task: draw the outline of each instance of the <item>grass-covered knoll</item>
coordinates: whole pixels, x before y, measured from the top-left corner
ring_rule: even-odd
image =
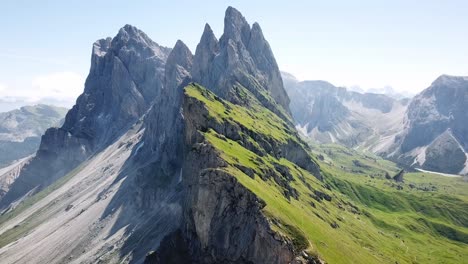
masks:
[[[465,238],[468,233],[467,221],[468,205],[465,194],[460,190],[468,188],[466,184],[457,179],[425,174],[407,174],[401,190],[392,180],[385,179],[385,173],[394,174],[399,170],[396,165],[370,154],[358,152],[334,145],[326,146],[322,149],[317,147],[313,150],[320,161],[322,172],[325,176],[324,182],[317,180],[312,174],[286,159],[276,158],[271,155],[259,155],[251,151],[242,142],[229,139],[212,129],[202,132],[208,142],[217,148],[229,166],[223,168],[266,203],[264,213],[271,221],[272,228],[291,238],[296,247],[318,255],[329,263],[459,263],[468,258],[468,243]],[[272,137],[279,140],[291,139],[300,141],[284,122],[274,114],[263,108],[253,98],[249,108],[225,102],[200,86],[193,85],[185,88],[186,95],[203,102],[210,115],[221,122],[234,122],[249,128],[261,137]],[[297,193],[297,198],[285,196],[285,187],[273,177],[265,177],[265,172],[274,170],[279,176],[278,163],[280,168],[288,168],[288,175],[281,175]],[[425,179],[433,182],[438,187],[429,191],[423,187],[429,184]]]

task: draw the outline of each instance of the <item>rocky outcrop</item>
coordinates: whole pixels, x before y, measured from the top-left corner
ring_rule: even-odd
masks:
[[[231,7],[226,10],[224,24],[224,33],[218,41],[207,23],[204,32],[195,52],[192,75],[194,81],[213,91],[218,95],[233,102],[242,103],[243,99],[233,92],[234,85],[242,85],[255,95],[264,106],[286,119],[290,117],[289,108],[289,99],[284,89],[279,69],[270,47],[264,37],[260,26],[256,23],[251,27],[239,11]]]
[[[400,183],[404,181],[404,176],[405,172],[406,171],[402,170],[396,174],[393,178],[393,180]]]
[[[468,128],[465,126],[468,121],[468,115],[464,109],[468,103],[468,78],[464,77],[455,77],[444,75],[433,82],[433,84],[414,98],[410,104],[407,112],[406,129],[407,130],[401,145],[402,152],[406,152],[420,146],[428,145],[438,136],[450,128],[455,136],[460,138],[460,142],[464,147],[468,146]]]

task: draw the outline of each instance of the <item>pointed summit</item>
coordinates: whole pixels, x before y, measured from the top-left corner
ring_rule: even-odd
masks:
[[[243,15],[236,9],[230,6],[229,6],[225,12],[224,25],[224,33],[220,41],[222,42],[226,42],[231,39],[237,42],[241,41],[244,42],[248,42],[250,35],[250,26]]]
[[[204,84],[209,82],[209,75],[206,75],[211,65],[210,65],[214,58],[219,52],[219,43],[212,30],[208,23],[205,26],[201,39],[196,49],[193,66],[192,73],[193,78],[199,82]]]
[[[191,68],[192,61],[193,59],[193,55],[190,50],[186,45],[185,43],[178,39],[174,47],[168,57],[166,66],[170,64],[176,64],[184,68],[189,69]]]
[[[113,38],[112,43],[113,41],[112,46],[116,48],[116,49],[120,49],[123,45],[134,45],[140,43],[142,43],[140,45],[144,46],[155,47],[159,47],[159,45],[153,41],[142,31],[135,27],[131,25],[127,24],[119,30],[118,34]]]
[[[290,120],[289,99],[284,89],[278,66],[268,43],[264,37],[260,26],[256,23],[251,27],[239,11],[232,7],[228,7],[225,14],[224,25],[224,32],[218,43],[211,29],[207,23],[200,42],[197,47],[194,58],[194,63],[192,73],[193,80],[210,89],[218,95],[235,103],[241,103],[244,101],[233,90],[235,85],[240,85],[250,91],[264,106],[282,117],[286,120]]]
[[[164,90],[161,99],[167,102],[173,101],[177,101],[176,99],[179,95],[179,91],[176,91],[183,82],[191,77],[190,72],[192,68],[193,60],[193,55],[188,47],[180,40],[178,40],[175,45],[168,57],[165,67],[165,81]]]
[[[200,42],[197,47],[197,51],[198,50],[198,46],[204,47],[204,46],[208,47],[208,49],[214,52],[218,52],[219,50],[218,40],[217,39],[208,23],[206,23],[204,29]]]
[[[252,57],[255,62],[258,69],[263,72],[263,77],[267,78],[265,79],[267,89],[269,89],[274,100],[279,104],[287,111],[289,111],[289,106],[290,100],[284,88],[283,82],[279,68],[274,56],[274,55],[268,42],[265,38],[259,24],[255,22],[250,33],[250,37],[247,48]]]

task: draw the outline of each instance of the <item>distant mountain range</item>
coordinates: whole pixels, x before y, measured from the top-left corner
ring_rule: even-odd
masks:
[[[365,149],[394,160],[408,167],[422,168],[439,172],[466,174],[468,170],[467,154],[468,120],[465,109],[468,104],[468,78],[444,75],[435,80],[431,86],[412,98],[396,99],[385,94],[365,93],[350,91],[345,88],[336,87],[326,81],[297,81],[292,75],[283,73],[286,89],[291,99],[291,110],[297,125],[297,129],[317,143],[338,143],[349,147]]]
[[[46,105],[37,105],[35,106],[26,106],[8,112],[0,113],[0,167],[6,166],[13,161],[35,153],[39,146],[40,142],[40,138],[46,130],[48,128],[52,126],[60,126],[68,109],[64,108]]]

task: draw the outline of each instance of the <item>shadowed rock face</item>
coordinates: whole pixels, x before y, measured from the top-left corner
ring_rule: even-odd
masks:
[[[452,134],[451,130],[447,130],[435,139],[427,148],[425,152],[425,160],[423,164],[423,168],[427,170],[451,173],[455,174],[458,173],[464,169],[464,166],[467,159],[465,152],[463,148]]]
[[[145,33],[130,25],[125,25],[113,39],[109,38],[99,40],[93,44],[90,72],[86,81],[83,94],[79,96],[75,105],[68,113],[61,128],[49,128],[42,137],[41,143],[35,158],[23,168],[16,182],[12,185],[10,190],[0,202],[0,208],[4,208],[16,199],[24,195],[33,189],[37,191],[49,185],[72,169],[96,151],[108,145],[120,135],[145,113],[156,96],[160,95],[164,82],[164,68],[170,49],[162,47],[151,40]]]
[[[130,25],[126,25],[119,32],[115,38],[97,41],[93,46],[91,69],[85,85],[84,93],[77,99],[77,103],[68,114],[62,129],[70,132],[72,136],[88,139],[93,147],[108,143],[107,141],[115,137],[119,132],[144,114],[154,100],[161,92],[164,82],[164,68],[170,49],[162,47],[151,40],[145,33]]]
[[[206,142],[201,132],[210,129],[216,129],[220,131],[231,131],[231,134],[227,133],[227,137],[239,137],[241,127],[223,127],[208,118],[209,114],[202,103],[192,98],[184,97],[184,133],[185,157],[183,166],[184,206],[184,219],[180,229],[167,236],[161,243],[160,248],[153,254],[147,257],[145,263],[176,263],[171,261],[180,258],[187,263],[288,263],[293,257],[293,246],[281,237],[276,237],[261,210],[266,205],[250,191],[237,181],[233,175],[218,169],[227,166],[226,162],[215,147]]]
[[[270,47],[263,35],[260,26],[256,23],[251,27],[239,11],[231,7],[226,10],[224,22],[224,32],[218,43],[218,41],[207,23],[200,42],[197,47],[194,58],[194,63],[192,73],[193,81],[197,82],[213,91],[221,97],[240,104],[243,100],[231,90],[236,83],[245,87],[255,95],[261,101],[264,106],[287,119],[290,115],[289,110],[289,99],[284,89],[280,72]]]
[[[177,182],[181,180],[183,159],[183,118],[182,107],[183,87],[190,81],[190,71],[192,66],[193,56],[191,52],[185,44],[179,40],[169,55],[165,67],[164,87],[161,92],[161,96],[156,98],[152,107],[144,118],[145,132],[142,139],[141,148],[136,155],[134,160],[142,164],[149,163],[148,168],[153,173],[142,173],[139,180],[144,186],[147,182],[149,185],[156,180]],[[164,191],[169,192],[173,191],[169,187]]]

